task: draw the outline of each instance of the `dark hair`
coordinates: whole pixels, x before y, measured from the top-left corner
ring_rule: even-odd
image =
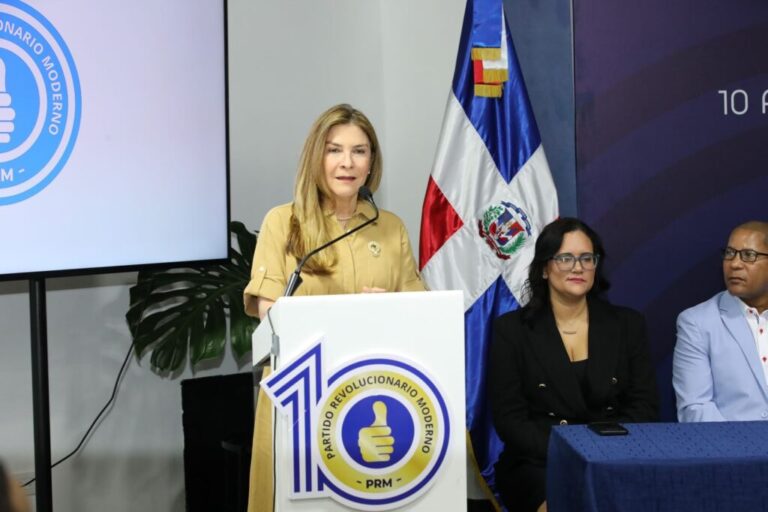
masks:
[[[565,234],[576,231],[581,231],[589,238],[593,246],[593,252],[599,256],[599,263],[595,271],[594,285],[588,293],[588,297],[596,296],[609,288],[610,284],[604,276],[602,271],[605,259],[605,252],[599,235],[581,220],[569,217],[564,217],[556,220],[544,227],[536,240],[534,257],[529,267],[528,278],[524,288],[523,295],[528,301],[524,314],[525,320],[530,320],[533,316],[544,308],[549,306],[549,288],[547,280],[543,276],[546,267],[551,258],[556,255],[562,245]]]

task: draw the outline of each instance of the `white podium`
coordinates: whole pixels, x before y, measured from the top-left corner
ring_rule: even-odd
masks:
[[[254,362],[269,352],[273,344],[273,330],[280,340],[274,373],[261,383],[276,405],[275,446],[276,483],[275,511],[402,510],[460,510],[466,506],[466,462],[463,301],[461,291],[366,294],[280,298],[270,311],[271,322],[265,317],[253,337]]]

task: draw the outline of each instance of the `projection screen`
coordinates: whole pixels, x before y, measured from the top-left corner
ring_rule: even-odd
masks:
[[[0,0],[0,255],[0,280],[36,275],[136,268],[140,266],[227,258],[229,243],[228,167],[225,0],[101,1]]]

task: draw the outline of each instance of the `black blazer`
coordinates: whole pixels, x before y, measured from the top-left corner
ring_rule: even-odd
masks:
[[[598,421],[641,422],[655,421],[659,413],[655,379],[650,359],[644,318],[639,312],[595,299],[588,299],[589,322],[587,371],[588,393],[584,395],[557,329],[553,313],[548,307],[526,323],[520,309],[503,315],[496,320],[489,362],[488,391],[494,425],[505,447],[501,460],[503,464],[532,463],[545,464],[551,425],[583,423]]]

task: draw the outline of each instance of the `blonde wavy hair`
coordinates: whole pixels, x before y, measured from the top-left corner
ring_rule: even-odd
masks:
[[[286,251],[299,260],[313,249],[330,240],[330,227],[323,210],[333,207],[333,196],[325,180],[324,161],[328,132],[337,125],[351,124],[360,127],[369,139],[371,153],[371,168],[365,184],[372,192],[376,191],[380,183],[382,175],[382,158],[378,139],[370,121],[363,113],[347,104],[340,104],[332,107],[319,116],[310,129],[301,154],[294,191],[294,198]],[[305,272],[317,274],[329,274],[337,259],[335,248],[331,246],[308,260],[304,267]]]

